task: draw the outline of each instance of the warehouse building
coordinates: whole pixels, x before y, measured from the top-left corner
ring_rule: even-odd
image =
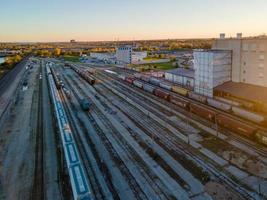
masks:
[[[267,87],[267,37],[258,37],[242,38],[242,34],[239,32],[235,38],[225,38],[225,34],[221,34],[219,39],[216,39],[213,45],[213,49],[231,50],[233,59],[232,60],[232,81],[238,83],[245,83],[254,85]]]
[[[195,79],[194,86],[194,91],[199,94],[210,97],[213,97],[213,89],[219,85],[231,80],[231,74],[232,52],[227,50],[194,50],[194,71],[195,69],[194,78]]]
[[[135,64],[142,63],[145,57],[146,58],[147,56],[147,52],[145,51],[133,51],[132,54],[132,63]]]
[[[165,79],[171,82],[176,83],[185,87],[192,89],[194,88],[194,70],[190,69],[180,68],[176,68],[178,69],[169,70],[165,72]]]
[[[100,52],[102,53],[98,52],[92,52],[91,54],[90,52],[90,57],[100,60],[105,61],[107,61],[115,58],[115,54],[113,53],[109,53],[105,52],[105,53]]]

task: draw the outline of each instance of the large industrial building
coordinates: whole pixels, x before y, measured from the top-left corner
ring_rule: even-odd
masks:
[[[219,39],[216,39],[213,45],[213,49],[218,49],[231,50],[233,58],[232,61],[232,81],[239,83],[245,83],[254,85],[267,87],[267,37],[256,37],[242,38],[242,34],[239,32],[235,38],[225,38],[225,34],[221,34]]]
[[[193,89],[194,87],[194,70],[190,69],[178,68],[177,69],[169,70],[165,72],[165,79],[169,81],[183,86],[188,88]]]
[[[231,51],[225,50],[195,50],[194,53],[194,68],[195,72],[194,77],[195,78],[194,91],[199,94],[210,97],[213,97],[213,90],[215,87],[224,83],[231,80],[231,62],[232,58]]]

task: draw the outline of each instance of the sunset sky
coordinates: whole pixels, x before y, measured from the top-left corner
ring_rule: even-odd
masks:
[[[233,36],[238,32],[243,32],[244,36],[256,35],[267,33],[267,0],[157,0],[24,0],[0,0],[0,42],[59,41],[67,41],[74,39],[81,41],[111,40],[156,39],[181,38],[198,38],[217,37],[220,32],[225,32],[227,36]]]

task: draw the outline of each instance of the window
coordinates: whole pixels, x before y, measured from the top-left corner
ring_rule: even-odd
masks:
[[[257,44],[252,44],[251,47],[251,51],[256,51],[257,49]]]
[[[259,59],[262,60],[264,60],[264,55],[259,55]]]
[[[260,63],[259,66],[259,68],[263,69],[264,68],[264,64]]]
[[[243,70],[244,75],[246,72],[246,70]]]
[[[248,44],[244,44],[243,47],[243,51],[248,51]]]

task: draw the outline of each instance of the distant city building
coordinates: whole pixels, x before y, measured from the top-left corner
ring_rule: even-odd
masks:
[[[73,38],[71,41],[70,39],[70,43],[75,43],[76,42]]]
[[[231,80],[231,64],[232,58],[231,51],[225,50],[195,50],[193,54],[194,56],[194,68],[195,72],[194,76],[195,82],[194,87],[194,91],[199,94],[210,97],[213,97],[213,89],[217,86],[223,84],[223,83]]]
[[[132,54],[133,50],[131,46],[121,46],[117,48],[116,51],[116,55],[117,61],[121,62],[122,63],[131,64],[132,62]]]
[[[143,61],[145,57],[146,59],[147,55],[147,52],[145,51],[137,52],[133,51],[132,54],[132,60],[131,58],[132,63],[138,63]]]
[[[242,83],[246,83],[254,85],[267,87],[267,37],[259,38],[261,37],[249,38],[242,38],[242,34],[238,33],[236,38],[226,38],[221,36],[219,39],[216,39],[213,45],[213,49],[217,49],[232,50],[232,78],[231,76],[233,82]]]

